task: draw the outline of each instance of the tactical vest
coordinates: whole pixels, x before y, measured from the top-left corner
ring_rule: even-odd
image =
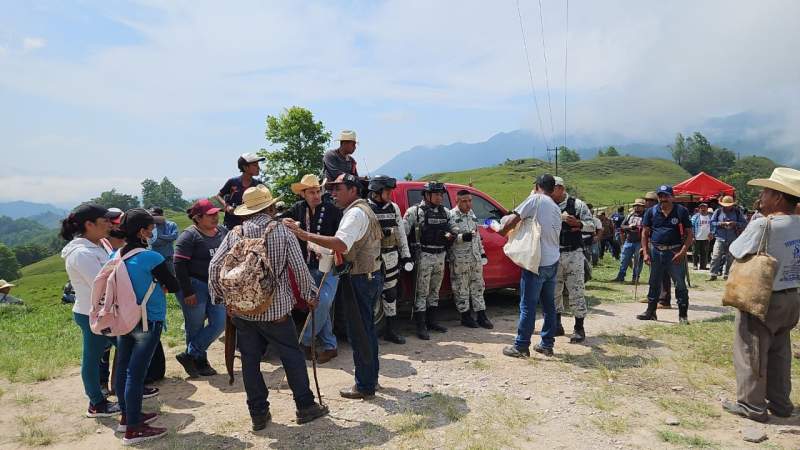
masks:
[[[367,230],[363,237],[356,241],[347,253],[343,255],[345,261],[352,263],[350,274],[355,275],[372,273],[381,269],[381,243],[382,234],[380,225],[375,215],[365,199],[357,199],[343,211],[344,215],[352,208],[359,208],[367,215],[369,223]]]
[[[559,241],[560,246],[560,250],[562,253],[572,251],[583,248],[583,240],[582,233],[580,228],[574,231],[568,226],[562,224]],[[566,203],[566,207],[562,211],[574,217],[577,217],[575,204],[577,200],[573,197],[569,197]]]
[[[443,206],[433,207],[422,204],[418,206],[418,222],[421,227],[420,240],[421,247],[424,252],[436,254],[444,252],[448,242],[444,235],[449,231],[449,220],[448,211]],[[413,239],[416,238],[412,232]]]
[[[389,202],[383,205],[380,205],[370,200],[369,205],[371,209],[374,213],[381,227],[382,231],[391,230],[391,231],[388,237],[384,234],[381,241],[381,249],[394,249],[398,247],[399,243],[397,235],[400,231],[397,226],[400,218],[396,211],[392,202]]]

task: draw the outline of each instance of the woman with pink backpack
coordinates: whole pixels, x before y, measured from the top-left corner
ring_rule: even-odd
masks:
[[[144,383],[150,361],[158,344],[166,318],[167,305],[165,291],[175,293],[179,288],[178,280],[172,275],[163,256],[153,250],[146,250],[154,228],[154,217],[146,210],[137,208],[127,211],[122,217],[120,228],[125,234],[126,245],[117,251],[123,259],[138,305],[144,304],[141,309],[142,318],[132,331],[117,338],[117,367],[115,375],[115,386],[122,415],[117,431],[124,432],[123,445],[129,445],[162,437],[168,432],[165,428],[152,427],[148,424],[157,418],[157,413],[145,413],[141,411]],[[129,252],[137,252],[125,258]]]

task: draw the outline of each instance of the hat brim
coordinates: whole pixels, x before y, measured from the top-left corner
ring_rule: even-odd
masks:
[[[647,205],[643,202],[636,202],[638,203],[634,203],[633,206],[645,206]]]
[[[720,205],[724,207],[736,206],[737,202],[724,202],[720,201],[719,204]]]
[[[776,181],[771,179],[755,179],[748,181],[748,185],[752,186],[756,186],[768,188],[795,196],[800,197],[800,189],[795,189],[790,187],[785,184]]]
[[[0,289],[11,288],[11,287],[15,287],[17,285],[10,283],[6,283],[2,285],[0,285]]]
[[[280,196],[267,202],[249,207],[246,205],[241,205],[237,207],[234,211],[234,215],[241,216],[245,216],[254,214],[274,205],[276,203],[282,198]]]
[[[658,191],[657,193],[656,191],[656,196],[664,194],[663,195],[675,196],[674,195],[674,194],[670,192],[666,191]]]
[[[314,188],[320,188],[320,190],[322,186],[318,184],[314,185],[309,185],[301,183],[293,183],[290,188],[291,190],[294,194],[298,195],[303,191],[307,189]]]

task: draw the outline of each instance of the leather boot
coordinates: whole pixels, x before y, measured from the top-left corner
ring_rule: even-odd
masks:
[[[461,324],[466,327],[471,328],[478,328],[478,325],[473,318],[469,310],[461,313]]]
[[[427,329],[426,322],[426,311],[418,311],[414,313],[416,325],[416,333],[419,339],[424,340],[431,340]]]
[[[556,325],[555,336],[564,336],[565,332],[562,323],[561,316],[562,315],[557,313],[556,316]]]
[[[436,319],[436,315],[439,307],[433,307],[429,306],[426,313],[426,324],[428,329],[442,333],[447,332],[447,328],[438,323]]]
[[[687,325],[689,324],[688,317],[688,305],[678,305],[679,311],[679,323],[682,324]]]
[[[486,315],[486,311],[482,310],[477,312],[477,324],[481,327],[485,328],[486,329],[492,329],[494,328],[493,324],[488,318]]]
[[[579,343],[585,341],[584,318],[575,318],[574,332],[570,338],[570,343]]]
[[[386,325],[383,336],[384,340],[397,344],[405,344],[405,338],[397,334],[394,329],[394,325],[395,317],[390,317],[386,316]]]
[[[656,312],[658,301],[656,300],[649,300],[648,304],[647,309],[644,313],[637,315],[636,318],[640,320],[657,320],[657,316]]]

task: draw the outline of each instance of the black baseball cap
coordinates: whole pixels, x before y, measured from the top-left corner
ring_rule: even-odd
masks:
[[[91,202],[82,204],[75,208],[70,215],[70,219],[79,224],[81,224],[87,221],[94,221],[100,218],[114,219],[117,215],[117,214],[100,205]]]
[[[549,192],[555,189],[556,183],[555,177],[548,173],[546,173],[539,176],[536,180],[536,185],[544,190]]]
[[[333,186],[339,184],[343,184],[348,185],[354,187],[360,188],[361,186],[360,180],[355,176],[351,174],[342,173],[333,181],[326,182],[326,186]]]
[[[146,210],[141,208],[133,208],[124,213],[120,225],[120,229],[130,236],[136,234],[141,229],[146,228],[155,223],[154,217]]]

